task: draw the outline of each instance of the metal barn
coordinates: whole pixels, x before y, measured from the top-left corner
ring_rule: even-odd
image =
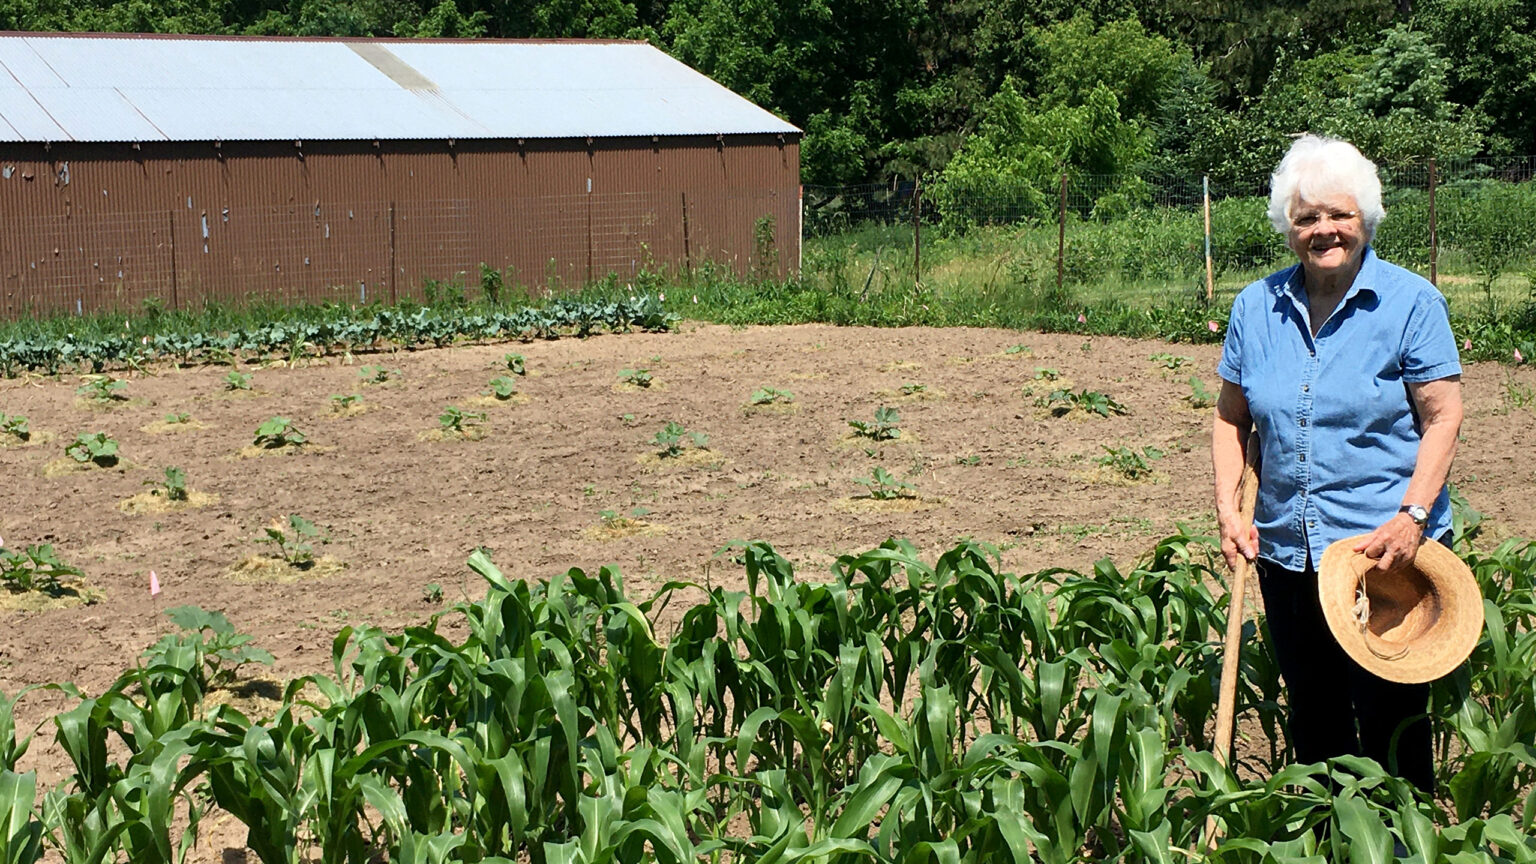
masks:
[[[508,286],[557,291],[611,275],[626,282],[645,269],[674,271],[706,265],[784,276],[799,256],[799,131],[644,42],[286,39],[10,33],[0,35],[0,314],[10,317],[136,308],[152,297],[175,309],[208,301],[363,302],[419,295],[427,279],[479,284],[481,264],[504,272]]]

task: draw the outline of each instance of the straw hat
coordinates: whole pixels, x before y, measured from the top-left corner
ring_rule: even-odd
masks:
[[[1318,572],[1319,596],[1328,627],[1345,652],[1365,669],[1386,680],[1404,683],[1426,683],[1448,674],[1470,655],[1480,636],[1484,624],[1482,598],[1474,576],[1457,555],[1438,542],[1423,542],[1412,562],[1401,564],[1386,572],[1374,569],[1377,561],[1353,550],[1366,534],[1333,542],[1324,552]]]

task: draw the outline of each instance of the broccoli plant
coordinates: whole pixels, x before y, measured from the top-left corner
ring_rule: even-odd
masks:
[[[266,449],[280,449],[286,447],[296,447],[306,443],[308,439],[292,422],[288,417],[274,416],[263,422],[256,431],[253,444]]]
[[[80,464],[94,464],[100,467],[114,467],[118,461],[118,443],[105,432],[89,434],[80,434],[65,450],[66,454]]]
[[[690,432],[683,425],[670,420],[652,439],[652,443],[662,448],[657,454],[663,458],[674,458],[680,455],[685,446],[685,442],[690,441],[697,449],[707,449],[708,435],[700,432]]]
[[[275,658],[268,651],[252,646],[253,636],[238,632],[222,612],[205,610],[195,604],[170,608],[165,613],[183,633],[165,635],[142,654],[148,667],[160,665],[179,665],[173,659],[189,651],[202,658],[198,668],[203,689],[227,686],[235,682],[240,667],[253,662],[271,666]]]
[[[0,411],[0,435],[6,435],[11,436],[20,441],[24,442],[30,439],[30,432],[28,418],[20,415],[7,416]]]
[[[289,514],[286,530],[281,523],[265,528],[265,537],[258,538],[258,542],[272,543],[278,551],[281,558],[292,567],[302,570],[313,566],[314,560],[312,541],[317,540],[322,543],[330,541],[313,523],[297,514]]]
[[[874,422],[855,420],[847,421],[849,426],[853,429],[856,436],[869,438],[874,441],[894,440],[900,438],[901,431],[897,424],[900,420],[900,414],[896,409],[885,406],[876,409]]]
[[[0,547],[0,584],[13,593],[37,591],[54,596],[64,593],[66,579],[83,575],[82,571],[61,561],[50,544],[28,545],[23,551],[10,550]]]
[[[178,502],[187,501],[189,497],[185,483],[186,479],[184,470],[178,467],[172,466],[165,469],[163,481],[145,480],[145,484],[152,485],[151,494],[162,495],[169,501]]]

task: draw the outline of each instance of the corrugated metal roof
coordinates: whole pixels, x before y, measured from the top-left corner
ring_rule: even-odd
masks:
[[[765,133],[794,133],[798,130],[652,46],[634,42],[440,41],[88,36],[13,33],[0,35],[0,141],[136,141],[547,138]]]

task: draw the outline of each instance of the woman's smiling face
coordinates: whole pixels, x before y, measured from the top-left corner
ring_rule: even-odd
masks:
[[[1287,244],[1298,257],[1309,276],[1322,277],[1351,273],[1358,265],[1366,245],[1363,221],[1355,197],[1346,192],[1309,198],[1298,197],[1290,210],[1291,228],[1287,236]]]

